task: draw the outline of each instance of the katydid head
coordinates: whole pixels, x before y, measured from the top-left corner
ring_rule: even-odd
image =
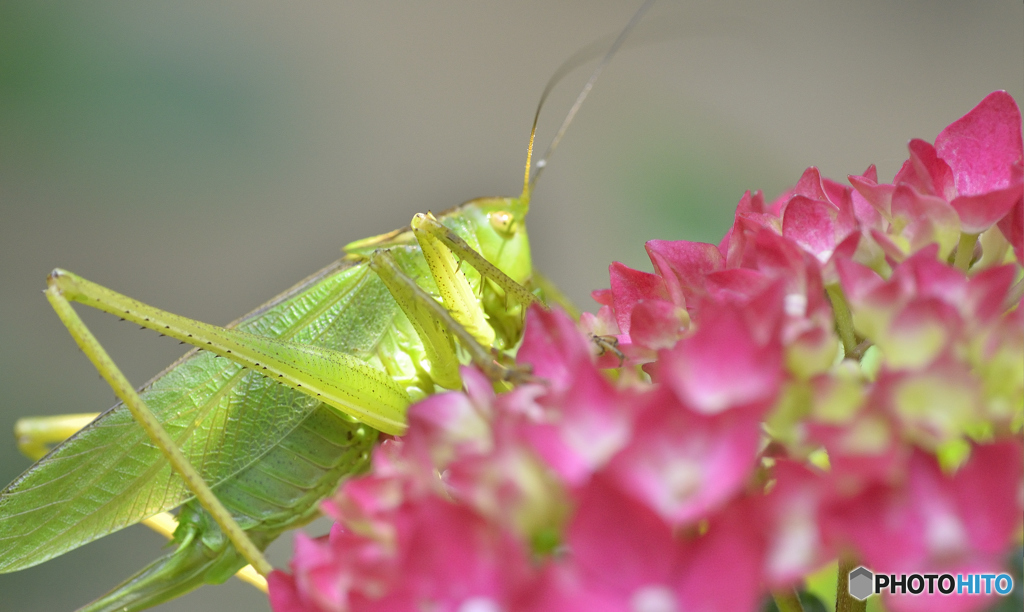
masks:
[[[528,282],[532,274],[532,265],[529,242],[525,222],[525,218],[529,208],[528,191],[525,198],[495,197],[478,198],[462,208],[464,214],[470,217],[475,217],[474,230],[479,246],[481,255],[517,282],[524,284]]]

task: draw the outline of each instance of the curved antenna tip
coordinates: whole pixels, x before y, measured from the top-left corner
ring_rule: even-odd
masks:
[[[552,141],[542,157],[536,162],[537,172],[530,178],[530,161],[532,154],[535,133],[541,109],[546,99],[557,82],[563,76],[561,68],[548,83],[543,92],[536,111],[531,132],[526,171],[526,183],[524,187],[524,197],[528,200],[529,194],[543,170],[546,166],[550,157],[559,144],[600,74],[620,48],[628,35],[634,28],[644,14],[654,2],[654,0],[646,0],[634,14],[619,34],[596,67],[588,80],[580,92]]]

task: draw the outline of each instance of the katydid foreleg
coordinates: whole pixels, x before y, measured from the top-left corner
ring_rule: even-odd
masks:
[[[450,376],[449,368],[454,368],[457,377],[458,360],[449,360],[443,346],[451,344],[447,334],[455,336],[473,361],[491,380],[520,382],[523,374],[517,370],[508,368],[496,362],[490,347],[483,346],[473,334],[455,319],[454,315],[425,291],[400,269],[390,252],[384,249],[373,252],[369,262],[370,267],[386,285],[398,304],[417,330],[426,347],[440,347],[432,351],[428,348],[428,355],[440,353],[445,355],[434,367],[445,372],[443,376]]]
[[[431,213],[418,214],[413,218],[411,226],[419,244],[426,250],[426,245],[436,241],[444,245],[454,256],[467,263],[479,272],[481,276],[496,284],[506,296],[510,296],[520,305],[527,306],[537,301],[536,297],[528,288],[517,282],[488,260],[456,233],[441,223]],[[516,230],[510,226],[516,222],[511,214],[503,217],[500,222],[506,224],[501,231],[510,232]],[[452,305],[445,303],[452,310]]]

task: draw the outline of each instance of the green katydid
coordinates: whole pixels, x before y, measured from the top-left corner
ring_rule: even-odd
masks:
[[[524,221],[533,183],[529,152],[521,197],[476,199],[439,215],[417,214],[409,228],[348,244],[345,257],[223,329],[158,310],[59,269],[50,274],[46,295],[69,331],[122,401],[47,455],[0,494],[0,573],[29,567],[116,530],[185,503],[178,516],[177,549],[130,579],[110,596],[85,609],[143,609],[207,583],[224,581],[249,561],[261,575],[270,570],[260,551],[283,530],[300,526],[316,515],[316,505],[347,475],[363,469],[378,431],[401,435],[407,404],[439,389],[460,387],[459,364],[473,361],[500,386],[522,374],[506,365],[521,336],[524,308],[542,292],[532,269]],[[136,393],[70,306],[75,300],[197,346]],[[604,56],[548,150],[553,150],[597,76],[641,14],[641,9]],[[27,445],[37,447],[78,423],[66,419],[39,431],[23,430]]]

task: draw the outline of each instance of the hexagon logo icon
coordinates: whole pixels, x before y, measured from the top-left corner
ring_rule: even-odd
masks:
[[[873,593],[873,573],[865,567],[861,566],[849,572],[848,581],[848,589],[851,596],[860,601],[864,600]]]

